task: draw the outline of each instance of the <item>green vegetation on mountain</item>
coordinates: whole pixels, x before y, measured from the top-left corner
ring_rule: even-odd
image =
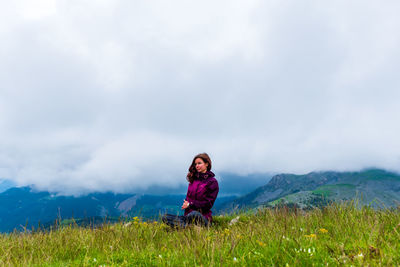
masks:
[[[336,192],[341,192],[348,191],[352,192],[355,191],[356,187],[355,185],[349,184],[335,184],[331,185],[327,185],[321,186],[311,192],[316,195],[320,195],[324,197],[328,197],[333,195],[335,191]]]
[[[20,233],[0,234],[0,265],[11,266],[222,266],[337,266],[398,266],[400,262],[400,209],[378,210],[368,207],[357,208],[350,202],[342,204],[331,204],[323,208],[309,211],[282,209],[258,209],[256,213],[250,212],[224,216],[216,216],[213,227],[207,228],[193,227],[175,230],[159,222],[146,222],[139,218],[135,218],[131,221],[105,225],[94,229],[68,225],[47,232],[39,231],[31,233]]]
[[[400,206],[400,175],[383,170],[377,169],[370,169],[359,172],[314,172],[304,175],[282,174],[277,175],[272,178],[269,183],[244,196],[237,199],[220,207],[219,212],[228,212],[231,210],[254,208],[261,206],[292,205],[296,205],[300,208],[309,209],[322,206],[332,202],[339,202],[354,199],[358,200],[359,205],[370,205],[376,208],[386,208]]]

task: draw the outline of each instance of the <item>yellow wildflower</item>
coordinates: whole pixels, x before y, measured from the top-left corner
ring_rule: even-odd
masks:
[[[266,245],[264,243],[259,240],[257,240],[257,242],[260,246],[264,247]]]
[[[324,228],[322,228],[318,230],[320,231],[318,232],[323,233],[328,233],[328,230]]]
[[[315,235],[317,234],[311,234],[309,235],[305,235],[305,237],[314,238],[318,237]]]

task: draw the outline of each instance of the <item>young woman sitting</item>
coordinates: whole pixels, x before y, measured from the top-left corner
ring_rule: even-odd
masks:
[[[212,213],[211,209],[217,197],[219,190],[218,183],[213,172],[211,172],[211,159],[206,153],[202,153],[195,156],[189,168],[189,171],[187,175],[187,179],[189,183],[186,197],[182,205],[181,209],[185,211],[183,216],[165,214],[162,218],[163,222],[173,227],[181,227],[183,228],[191,224],[196,224],[204,226],[208,226],[212,221]]]

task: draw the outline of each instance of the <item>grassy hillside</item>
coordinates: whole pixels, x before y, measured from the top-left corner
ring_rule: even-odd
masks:
[[[325,208],[304,212],[297,210],[279,209],[261,209],[256,212],[250,212],[227,216],[216,216],[214,225],[210,228],[191,227],[187,229],[174,230],[159,222],[142,222],[139,217],[128,223],[119,223],[95,229],[67,226],[50,232],[16,233],[0,235],[0,265],[37,266],[67,266],[71,265],[90,266],[183,266],[256,265],[260,266],[277,265],[281,266],[340,265],[358,266],[365,265],[400,265],[400,209],[384,210],[377,210],[367,207],[358,210],[351,202],[345,204],[333,204]],[[238,215],[238,221],[230,226],[229,222]]]
[[[358,172],[313,172],[305,175],[279,174],[274,176],[269,183],[233,201],[220,206],[216,211],[228,212],[232,210],[243,208],[254,208],[260,206],[273,206],[279,204],[295,205],[307,209],[321,206],[333,201],[338,202],[345,200],[357,199],[361,205],[372,205],[376,208],[395,207],[400,204],[400,175],[398,174],[378,169],[368,169]]]

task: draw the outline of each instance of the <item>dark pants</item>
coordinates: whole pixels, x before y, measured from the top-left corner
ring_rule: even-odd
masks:
[[[162,220],[163,222],[172,227],[180,228],[184,228],[191,224],[193,224],[203,226],[208,226],[210,221],[199,212],[197,211],[193,211],[188,214],[189,215],[183,216],[182,216],[167,214],[163,215]]]

